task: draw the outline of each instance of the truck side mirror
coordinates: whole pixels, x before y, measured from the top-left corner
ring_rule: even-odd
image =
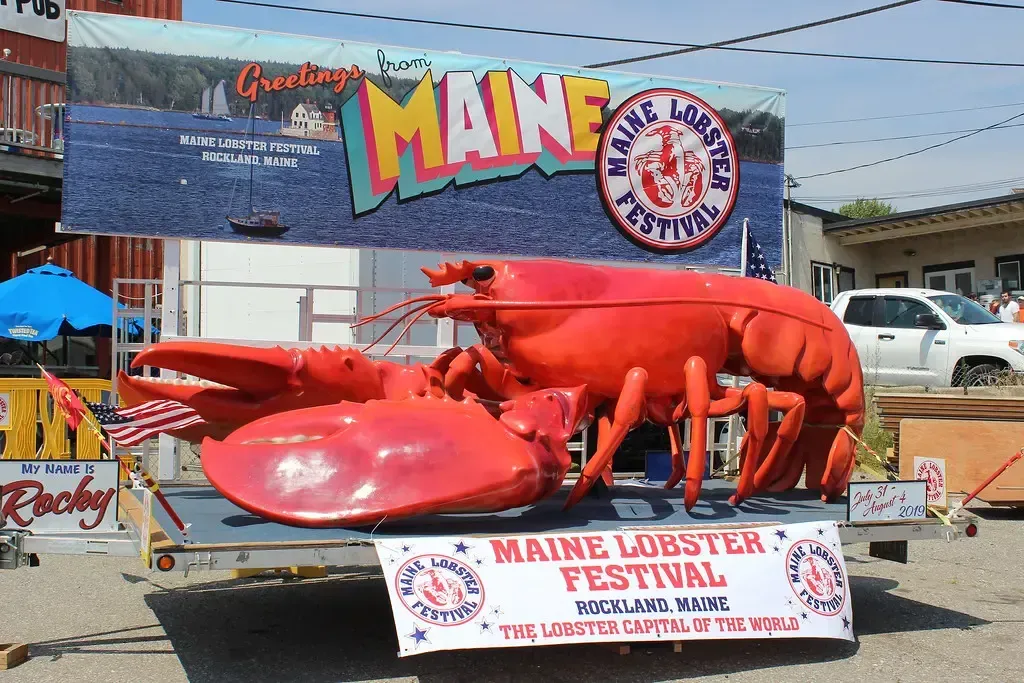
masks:
[[[941,330],[946,328],[946,326],[935,314],[929,313],[923,313],[917,315],[915,319],[915,326],[935,330]]]

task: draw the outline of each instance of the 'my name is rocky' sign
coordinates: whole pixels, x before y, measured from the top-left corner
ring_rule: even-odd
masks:
[[[113,531],[117,529],[117,494],[119,474],[119,463],[113,460],[93,461],[9,461],[0,461],[0,518],[4,519],[8,528],[22,529],[37,532]]]

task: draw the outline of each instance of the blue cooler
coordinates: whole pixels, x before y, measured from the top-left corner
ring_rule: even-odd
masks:
[[[664,482],[670,477],[672,469],[671,456],[671,451],[650,450],[646,452],[645,477],[650,481]],[[711,451],[705,451],[705,467],[704,480],[710,480],[712,471],[711,460]],[[689,451],[683,451],[684,463],[687,463],[689,458]]]

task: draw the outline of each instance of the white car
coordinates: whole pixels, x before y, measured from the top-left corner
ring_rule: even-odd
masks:
[[[1024,324],[1004,322],[981,305],[955,293],[919,288],[878,288],[840,292],[830,307],[844,323],[857,348],[866,384],[889,386],[975,386],[989,384],[995,375],[1008,371],[1024,373]]]

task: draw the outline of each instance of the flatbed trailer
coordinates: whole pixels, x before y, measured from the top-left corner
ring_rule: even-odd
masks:
[[[727,500],[735,490],[735,483],[718,479],[704,481],[700,502],[687,514],[680,489],[666,490],[655,482],[619,481],[601,496],[589,496],[567,512],[561,509],[569,487],[534,505],[493,514],[437,515],[357,529],[312,529],[292,527],[265,520],[239,508],[207,484],[161,487],[172,508],[188,526],[187,538],[178,531],[164,510],[147,499],[143,489],[121,489],[119,497],[119,532],[50,534],[0,530],[0,569],[38,565],[38,555],[52,554],[141,557],[147,569],[164,571],[245,570],[291,567],[335,567],[380,565],[373,540],[422,536],[479,536],[629,530],[634,529],[727,527],[815,522],[836,522],[843,545],[869,543],[871,555],[905,563],[909,541],[936,540],[952,541],[978,535],[978,518],[963,510],[944,520],[937,517],[914,521],[848,522],[847,497],[826,504],[813,492],[801,489],[760,495],[735,507]]]

